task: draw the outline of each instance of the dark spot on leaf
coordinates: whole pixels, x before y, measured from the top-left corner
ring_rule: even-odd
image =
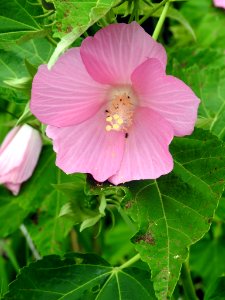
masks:
[[[38,225],[38,218],[39,216],[37,212],[33,213],[30,217],[30,218],[33,224]]]
[[[131,208],[132,204],[133,205],[132,201],[128,201],[125,205],[126,210],[127,209]]]
[[[152,233],[146,233],[146,234],[138,236],[135,241],[137,243],[141,243],[139,242],[143,241],[148,244],[155,245],[155,240],[151,234]]]
[[[211,224],[213,219],[212,218],[208,218],[208,223]]]

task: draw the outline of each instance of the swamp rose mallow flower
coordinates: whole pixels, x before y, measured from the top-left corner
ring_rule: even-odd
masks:
[[[41,151],[42,145],[42,141],[39,132],[28,125],[24,125],[22,126],[18,126],[11,130],[6,137],[3,142],[0,148],[0,184],[3,184],[16,196],[19,192],[21,184],[29,178],[32,174],[36,165]]]
[[[63,54],[51,70],[45,65],[40,66],[33,82],[31,106],[31,110],[36,117],[44,123],[48,125],[46,133],[53,141],[54,149],[57,154],[56,165],[68,174],[76,172],[91,173],[96,180],[100,182],[108,180],[114,184],[140,179],[154,179],[171,171],[173,167],[173,160],[169,151],[168,147],[174,136],[184,136],[192,133],[196,119],[199,100],[188,86],[178,79],[165,73],[167,59],[165,49],[143,30],[136,22],[129,24],[114,24],[98,31],[95,36],[84,39],[80,48],[72,48]]]
[[[225,9],[225,0],[213,0],[214,4],[216,7],[220,7]]]

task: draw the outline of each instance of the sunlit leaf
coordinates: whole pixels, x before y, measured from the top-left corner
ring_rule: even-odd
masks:
[[[114,0],[95,0],[91,2],[86,0],[81,1],[79,0],[73,0],[65,1],[53,0],[56,8],[56,21],[54,29],[54,36],[62,39],[58,44],[48,64],[48,67],[51,68],[62,53],[79,37],[92,25],[107,14],[115,2]]]

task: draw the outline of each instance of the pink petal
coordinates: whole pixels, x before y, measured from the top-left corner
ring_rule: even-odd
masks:
[[[33,81],[30,109],[35,116],[44,123],[60,127],[69,126],[79,123],[89,118],[97,112],[105,100],[108,88],[94,81],[87,72],[80,57],[80,48],[74,48],[67,51],[57,62],[51,70],[48,70],[46,65],[41,65]]]
[[[183,82],[177,78],[172,76],[167,76],[159,61],[155,59],[149,59],[141,65],[133,72],[132,77],[133,87],[141,101],[140,106],[148,107],[159,113],[163,117],[171,124],[174,130],[174,134],[177,136],[183,136],[192,133],[197,117],[197,111],[200,101],[189,87]]]
[[[224,8],[225,10],[225,0],[214,0],[214,5],[218,7]]]
[[[146,33],[142,27],[135,22],[130,23],[132,24],[112,24],[98,31],[93,38],[89,37],[84,40],[81,46],[81,55],[84,63],[90,75],[97,81],[106,84],[130,84],[130,76],[137,66],[142,63],[148,58],[158,58],[164,69],[166,65],[166,53],[162,45],[153,40],[151,36]]]
[[[31,176],[36,165],[38,160],[42,145],[42,143],[39,132],[28,125],[24,125],[20,127],[16,134],[0,154],[0,183],[4,184],[12,190],[14,194],[18,193],[20,184],[25,181]]]
[[[4,183],[5,187],[13,193],[13,195],[16,195],[14,196],[18,195],[18,194],[20,190],[21,184],[6,183],[5,184]]]
[[[113,176],[108,180],[114,184],[118,184],[133,180],[146,179],[154,179],[170,172],[173,167],[173,161],[170,153],[168,147],[173,137],[173,130],[170,124],[166,121],[157,113],[147,108],[138,108],[136,111],[133,125],[130,129],[126,142],[124,154],[120,168],[116,175]]]
[[[5,138],[1,146],[0,147],[0,154],[1,154],[11,141],[14,137],[20,128],[21,127],[16,127],[11,130],[10,131]]]
[[[51,126],[48,126],[46,132],[49,137],[53,139],[54,149],[57,153],[56,165],[68,174],[78,172],[87,173],[91,173],[97,181],[102,182],[106,180],[118,171],[121,161],[124,149],[124,133],[113,131],[107,132],[105,129],[106,124],[105,119],[105,112],[101,109],[95,116],[89,119],[84,122],[71,127],[59,128]]]

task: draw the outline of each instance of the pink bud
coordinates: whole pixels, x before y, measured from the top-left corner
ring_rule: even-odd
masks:
[[[216,7],[220,7],[225,9],[225,0],[213,0],[214,4]]]
[[[25,181],[31,176],[36,165],[41,151],[42,143],[41,138],[39,132],[28,125],[25,125],[16,127],[10,131],[4,140],[0,148],[0,184],[4,184],[16,196],[19,192],[21,184]]]

